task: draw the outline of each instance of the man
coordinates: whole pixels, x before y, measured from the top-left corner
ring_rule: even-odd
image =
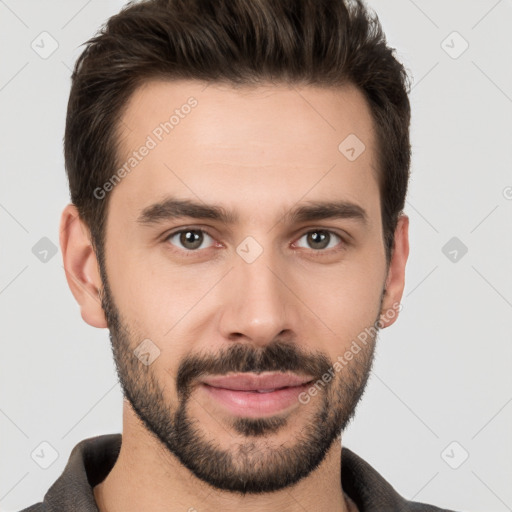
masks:
[[[405,500],[370,465],[341,444],[341,437],[363,393],[371,369],[378,330],[393,324],[399,313],[408,251],[408,218],[403,212],[410,166],[409,113],[405,71],[387,46],[378,21],[359,1],[345,4],[342,0],[149,0],[125,6],[88,45],[76,64],[69,101],[65,138],[65,156],[72,201],[62,213],[60,240],[68,283],[88,325],[108,329],[124,397],[123,432],[85,439],[74,448],[64,472],[40,502],[24,510],[137,511],[438,511],[442,509]]]

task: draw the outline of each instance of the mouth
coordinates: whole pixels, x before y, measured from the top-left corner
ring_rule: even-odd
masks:
[[[306,390],[314,379],[310,376],[302,376],[294,374],[276,373],[258,374],[243,373],[224,376],[210,376],[203,379],[200,386],[213,400],[230,413],[238,416],[253,417],[259,417],[272,415],[281,412],[299,404],[298,396]]]

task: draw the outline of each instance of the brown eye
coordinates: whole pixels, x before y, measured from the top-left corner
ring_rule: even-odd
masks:
[[[315,250],[320,250],[334,248],[342,240],[340,236],[330,231],[326,230],[318,230],[320,229],[310,231],[304,234],[301,238],[306,238],[307,248]],[[338,243],[336,240],[337,237]]]
[[[211,238],[207,233],[202,230],[196,229],[186,229],[174,232],[167,237],[166,240],[171,242],[173,245],[177,245],[180,248],[185,249],[189,251],[193,251],[199,249],[203,243],[206,237]],[[175,240],[173,243],[173,239]]]

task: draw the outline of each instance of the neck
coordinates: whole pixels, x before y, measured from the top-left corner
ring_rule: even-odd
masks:
[[[144,427],[139,421],[132,417],[124,422],[122,442],[119,455],[114,466],[104,481],[93,488],[94,496],[100,512],[128,512],[144,510],[175,512],[207,510],[238,511],[254,512],[259,511],[302,512],[306,510],[327,510],[335,512],[356,512],[357,508],[343,492],[341,485],[341,445],[338,441],[334,442],[322,462],[314,471],[291,487],[270,493],[243,495],[213,488],[198,478],[189,470],[152,435]]]

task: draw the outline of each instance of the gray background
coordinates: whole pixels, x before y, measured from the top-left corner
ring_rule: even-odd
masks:
[[[374,370],[355,419],[344,436],[344,444],[366,459],[405,497],[458,510],[496,512],[512,510],[512,348],[509,322],[512,306],[511,237],[512,203],[512,59],[512,0],[478,0],[374,0],[369,2],[379,16],[389,41],[411,73],[413,166],[406,212],[410,217],[410,254],[402,310],[398,322],[381,333]],[[0,510],[14,511],[40,500],[63,470],[74,444],[89,436],[121,431],[122,396],[115,372],[106,330],[95,329],[84,323],[66,282],[58,242],[59,214],[69,200],[61,147],[72,65],[80,52],[79,45],[124,4],[123,0],[56,1],[0,0],[0,63],[1,152],[0,223],[1,227],[0,304],[2,316],[2,356],[0,360]],[[52,50],[53,39],[59,46],[51,55],[43,54]],[[54,246],[57,254],[43,251]]]

